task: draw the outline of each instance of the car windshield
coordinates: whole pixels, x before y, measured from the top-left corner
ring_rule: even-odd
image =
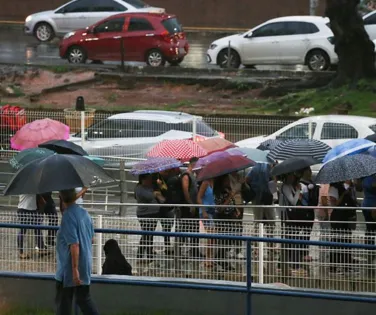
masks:
[[[147,5],[147,4],[140,0],[126,0],[123,2],[125,2],[133,6],[138,9],[149,7],[149,5]]]
[[[162,23],[166,30],[171,34],[182,32],[183,32],[182,26],[181,25],[176,18],[169,18],[171,19],[167,19],[163,21],[162,22]]]

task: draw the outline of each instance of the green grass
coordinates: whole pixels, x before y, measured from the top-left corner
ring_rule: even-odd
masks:
[[[51,311],[46,310],[28,309],[12,309],[14,310],[3,311],[2,310],[1,315],[54,315],[55,313]],[[141,312],[137,313],[132,313],[127,312],[123,313],[113,313],[111,314],[107,313],[103,313],[103,315],[177,315],[179,314],[175,314],[162,312],[145,313]]]
[[[40,67],[43,68],[45,70],[50,71],[57,74],[61,74],[70,72],[75,71],[77,71],[78,70],[73,67],[65,65],[57,65],[55,66],[44,66]]]
[[[299,111],[302,108],[308,108],[312,107],[316,110],[310,114],[312,115],[321,114],[332,114],[337,112],[339,108],[343,108],[349,103],[353,108],[349,110],[349,114],[355,115],[376,116],[376,82],[360,82],[356,88],[351,89],[347,86],[341,87],[342,88],[320,90],[312,89],[296,93],[291,93],[279,98],[261,99],[254,102],[254,105],[261,111],[269,113],[290,114],[294,115],[294,113]]]

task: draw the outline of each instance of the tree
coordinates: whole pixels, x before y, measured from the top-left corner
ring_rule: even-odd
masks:
[[[354,84],[361,79],[371,79],[376,78],[375,59],[375,54],[374,52],[375,46],[365,30],[363,20],[358,11],[358,6],[361,0],[326,0],[326,7],[325,14],[330,20],[330,26],[334,35],[335,50],[339,58],[338,68],[336,77],[332,83],[333,86],[339,86],[347,83]]]

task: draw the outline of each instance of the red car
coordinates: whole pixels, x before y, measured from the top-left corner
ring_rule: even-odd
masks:
[[[66,59],[71,63],[85,63],[87,59],[95,61],[121,61],[122,57],[121,43],[123,43],[124,60],[146,62],[148,65],[156,67],[164,65],[166,61],[173,65],[177,65],[181,63],[188,52],[189,46],[188,42],[180,24],[175,16],[166,14],[148,13],[124,13],[109,17],[86,29],[73,32],[66,34],[60,45],[60,57]]]

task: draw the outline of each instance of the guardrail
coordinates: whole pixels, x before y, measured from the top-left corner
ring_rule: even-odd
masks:
[[[138,231],[123,229],[109,229],[97,228],[94,233],[98,234],[151,236],[172,237],[180,239],[184,238],[214,240],[234,242],[234,241],[246,243],[246,250],[245,287],[241,287],[198,284],[159,282],[158,283],[145,281],[120,280],[106,279],[101,282],[112,284],[120,283],[124,284],[150,286],[156,286],[174,288],[186,288],[200,290],[211,290],[233,292],[240,292],[246,294],[246,314],[251,315],[252,311],[252,294],[280,295],[284,296],[317,298],[342,301],[348,301],[372,303],[376,303],[376,297],[371,297],[359,295],[318,293],[316,292],[302,292],[298,290],[286,290],[270,289],[252,288],[253,281],[252,276],[252,243],[266,243],[281,244],[281,246],[317,246],[338,248],[374,250],[375,246],[360,244],[354,244],[331,242],[308,241],[277,238],[269,238],[242,236],[234,236],[213,234],[185,233],[173,233],[145,231]],[[31,225],[0,223],[0,228],[9,229],[53,230],[57,230],[59,227]],[[25,278],[39,279],[46,278],[46,276],[33,276],[15,273],[4,272],[0,272],[0,277]]]

